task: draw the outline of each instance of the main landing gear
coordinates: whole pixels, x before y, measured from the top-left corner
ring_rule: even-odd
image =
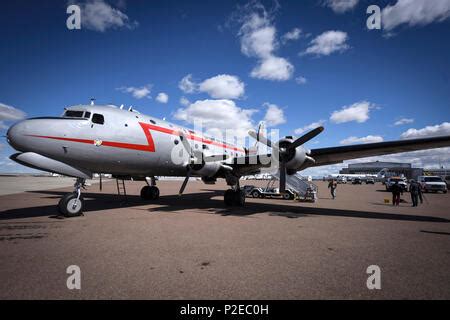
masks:
[[[150,184],[147,178],[146,181],[148,185],[143,187],[141,190],[140,195],[143,200],[154,200],[158,199],[160,194],[159,189],[160,188],[156,187],[156,183],[155,178],[150,178]]]
[[[224,200],[226,206],[237,206],[241,207],[245,205],[245,198],[246,200],[245,192],[239,189],[237,190],[229,189],[225,191]]]
[[[64,195],[60,200],[58,206],[58,211],[66,217],[73,217],[82,215],[83,205],[84,200],[81,194],[81,188],[85,189],[85,179],[81,178],[77,178],[77,180],[74,186],[74,192]]]
[[[244,191],[240,189],[239,178],[231,174],[227,176],[226,177],[227,184],[231,186],[232,188],[225,191],[224,200],[226,206],[232,206],[243,207],[245,204],[246,196]]]

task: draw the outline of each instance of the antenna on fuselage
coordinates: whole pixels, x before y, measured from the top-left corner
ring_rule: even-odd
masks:
[[[95,98],[91,98],[90,103],[90,105],[94,105],[95,103],[96,98],[95,100]]]
[[[128,110],[128,111],[132,112],[133,111],[133,107],[131,105]]]
[[[124,104],[121,104],[120,109],[122,110],[124,106]]]

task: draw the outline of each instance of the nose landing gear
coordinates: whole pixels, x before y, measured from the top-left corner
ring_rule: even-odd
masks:
[[[73,217],[82,215],[83,209],[83,203],[84,199],[81,195],[81,188],[85,189],[85,179],[79,177],[74,185],[74,192],[64,195],[60,200],[58,206],[58,211],[66,217]]]

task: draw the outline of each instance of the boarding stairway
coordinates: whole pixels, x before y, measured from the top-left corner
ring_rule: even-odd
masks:
[[[308,181],[295,174],[293,175],[286,175],[286,187],[294,191],[297,195],[299,200],[304,201],[310,201],[315,202],[317,199],[318,188],[315,184],[310,181]],[[279,172],[275,172],[277,173],[272,174],[273,178],[279,180]]]

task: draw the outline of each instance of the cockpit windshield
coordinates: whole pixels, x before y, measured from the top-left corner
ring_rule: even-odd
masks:
[[[73,118],[82,118],[89,119],[91,114],[90,112],[78,110],[66,110],[64,114],[64,117]]]

